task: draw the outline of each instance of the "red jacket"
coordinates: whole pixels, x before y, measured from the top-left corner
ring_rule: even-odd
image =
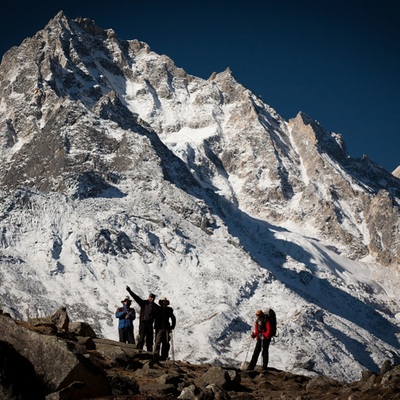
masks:
[[[254,325],[254,330],[252,334],[253,339],[254,338],[258,338],[262,339],[265,338],[267,339],[272,337],[271,334],[271,324],[269,319],[265,318],[261,320],[257,320]]]

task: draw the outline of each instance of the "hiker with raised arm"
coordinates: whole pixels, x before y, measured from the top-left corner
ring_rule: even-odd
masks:
[[[165,296],[159,300],[159,306],[157,310],[154,327],[156,336],[155,340],[155,344],[154,357],[159,360],[164,361],[168,359],[168,354],[169,354],[172,331],[175,327],[176,323],[176,318],[174,314],[173,309],[169,306],[170,302]]]
[[[139,323],[139,337],[137,345],[137,349],[143,349],[145,342],[146,344],[147,351],[152,352],[153,350],[154,333],[153,332],[153,325],[156,312],[156,307],[158,307],[154,302],[156,296],[151,293],[146,300],[142,299],[138,295],[131,291],[130,287],[126,285],[126,289],[128,292],[138,304],[140,306]]]
[[[251,335],[253,339],[256,339],[256,344],[251,360],[247,369],[249,371],[254,370],[257,363],[258,357],[262,351],[262,373],[266,373],[268,365],[269,359],[269,347],[273,333],[271,327],[271,321],[265,314],[262,310],[257,310],[256,313],[256,322],[255,320],[253,331]]]
[[[128,295],[124,300],[120,302],[124,305],[116,309],[115,315],[119,320],[118,326],[119,336],[119,341],[124,343],[135,344],[134,335],[134,331],[133,322],[136,317],[135,310],[129,306],[131,306],[131,300]]]

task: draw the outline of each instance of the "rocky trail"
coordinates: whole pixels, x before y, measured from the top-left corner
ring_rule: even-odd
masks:
[[[90,325],[84,322],[71,322],[65,308],[61,308],[48,317],[19,321],[13,319],[7,314],[0,311],[0,398],[4,400],[24,399],[67,400],[94,399],[133,400],[181,399],[190,400],[223,400],[294,399],[298,400],[339,399],[359,400],[368,399],[400,399],[400,367],[387,362],[383,364],[379,374],[364,370],[361,380],[349,383],[341,382],[322,376],[306,377],[271,368],[263,375],[258,370],[249,372],[227,366],[218,366],[207,364],[193,364],[179,360],[155,361],[151,353],[136,349],[135,346],[97,337]]]

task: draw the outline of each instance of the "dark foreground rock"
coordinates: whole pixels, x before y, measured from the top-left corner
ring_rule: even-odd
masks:
[[[273,369],[262,375],[257,371],[247,372],[232,368],[207,365],[195,365],[181,361],[155,361],[150,353],[136,349],[134,345],[123,344],[112,340],[96,338],[92,329],[86,323],[70,323],[62,308],[49,318],[27,322],[14,320],[0,312],[0,399],[5,400],[77,400],[86,399],[109,400],[151,400],[166,399],[197,400],[233,400],[284,399],[307,400],[318,399],[353,400],[382,399],[387,400],[400,399],[400,367],[385,363],[378,375],[366,370],[360,381],[349,383],[340,382],[321,376],[311,378]]]

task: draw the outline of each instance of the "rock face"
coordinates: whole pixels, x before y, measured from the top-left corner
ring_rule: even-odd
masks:
[[[365,367],[376,372],[383,360],[399,361],[400,279],[400,180],[365,157],[357,160],[348,156],[342,135],[327,131],[303,112],[288,121],[235,80],[229,68],[205,80],[189,75],[165,56],[153,53],[145,42],[120,40],[112,29],[103,30],[87,18],[70,19],[60,11],[45,28],[4,55],[0,69],[0,305],[15,317],[40,324],[42,333],[54,333],[71,327],[66,320],[41,319],[52,310],[66,304],[73,319],[88,321],[92,329],[80,324],[75,330],[88,337],[79,344],[94,347],[94,336],[115,337],[117,331],[114,313],[127,284],[144,297],[151,291],[171,298],[178,317],[176,353],[190,362],[216,362],[240,365],[255,309],[272,306],[278,311],[280,336],[271,355],[273,364],[293,372],[321,373],[340,380],[355,380]]]
[[[12,345],[2,339],[0,341],[0,398],[4,400],[19,399],[28,399],[33,397],[32,394],[36,395],[38,399],[43,398],[45,394],[42,382],[37,375],[32,364],[15,349]]]
[[[274,369],[270,369],[267,374],[260,374],[256,371],[246,372],[234,368],[205,365],[195,365],[178,361],[155,362],[152,358],[152,354],[142,350],[137,350],[134,345],[125,344],[109,340],[95,339],[95,349],[76,345],[80,340],[79,335],[71,334],[66,337],[66,332],[60,330],[54,335],[41,334],[35,331],[38,327],[12,320],[9,316],[0,315],[1,339],[0,392],[2,400],[20,399],[73,400],[88,399],[151,400],[168,398],[173,399],[236,400],[279,399],[285,398],[318,399],[356,398],[361,400],[374,398],[391,399],[400,399],[400,366],[394,366],[389,362],[384,364],[379,375],[366,370],[361,380],[353,383],[344,383],[321,376],[311,378]],[[27,338],[31,342],[32,349],[26,348]]]
[[[358,258],[371,254],[384,266],[400,263],[398,236],[400,181],[366,158],[359,160],[348,157],[342,136],[325,130],[303,112],[287,123],[273,110],[235,81],[229,69],[205,81],[188,75],[168,58],[151,52],[146,44],[136,41],[120,41],[112,30],[101,30],[89,19],[70,20],[61,12],[41,31],[18,47],[11,49],[4,57],[0,71],[0,83],[2,112],[0,122],[1,172],[1,187],[11,190],[24,185],[46,192],[55,191],[82,198],[92,197],[109,189],[125,175],[133,162],[142,171],[139,161],[132,157],[127,133],[132,130],[151,142],[147,154],[156,151],[164,165],[180,163],[169,156],[160,139],[187,165],[180,168],[186,172],[186,167],[196,171],[196,177],[202,186],[212,186],[243,210],[255,216],[275,222],[289,219],[301,224],[305,221],[319,230],[322,237],[333,239],[349,257]],[[120,131],[120,135],[109,135],[100,121],[111,121]],[[383,213],[374,199],[381,191],[388,194]],[[178,179],[170,177],[174,183],[193,180],[184,172]],[[184,137],[192,137],[185,144],[193,149],[186,152],[179,144]],[[378,224],[378,219],[387,221],[388,216],[390,223]],[[202,140],[195,137],[206,131]],[[164,168],[164,177],[169,177]]]
[[[86,359],[79,351],[79,345],[70,341],[62,341],[56,336],[41,334],[19,324],[15,321],[8,317],[1,315],[0,322],[0,328],[2,333],[1,340],[12,346],[24,360],[34,366],[36,376],[40,376],[43,384],[47,393],[56,392],[65,389],[71,385],[75,385],[74,391],[79,392],[78,398],[83,398],[94,395],[99,396],[109,394],[109,388],[108,383],[101,371],[97,371]],[[74,384],[79,381],[79,385]]]

